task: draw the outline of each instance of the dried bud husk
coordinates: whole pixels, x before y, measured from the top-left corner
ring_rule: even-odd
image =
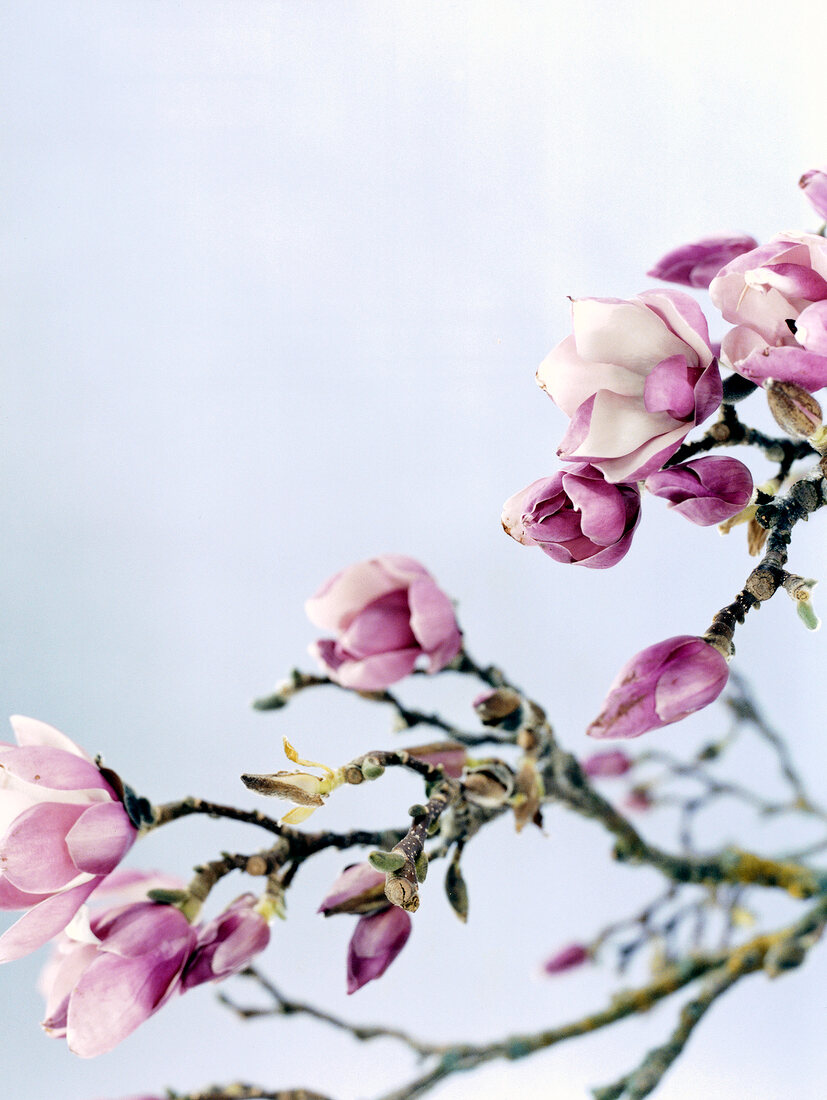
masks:
[[[822,427],[822,411],[818,402],[807,390],[793,382],[781,382],[770,378],[765,386],[769,408],[775,420],[786,433],[795,438],[811,439]]]
[[[463,776],[463,789],[467,800],[484,808],[497,808],[507,801],[514,791],[514,775],[506,765],[498,760],[489,763],[466,769]]]
[[[445,881],[445,887],[446,895],[454,911],[463,923],[467,922],[469,903],[467,887],[461,872],[458,859],[454,859],[448,866]]]
[[[475,699],[473,706],[480,720],[484,725],[491,726],[507,725],[509,718],[519,720],[519,712],[521,708],[522,698],[519,693],[509,688],[500,688],[484,694]]]
[[[445,774],[453,778],[459,778],[466,759],[466,747],[460,743],[451,741],[442,741],[407,748],[406,750],[410,755],[435,767],[441,766]]]
[[[520,833],[526,824],[532,822],[542,829],[542,818],[540,810],[541,802],[544,790],[542,779],[534,761],[527,757],[521,764],[515,780],[515,787],[516,797],[513,804],[516,831]]]

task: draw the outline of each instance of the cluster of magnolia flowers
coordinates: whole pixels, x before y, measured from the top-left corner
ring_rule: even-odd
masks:
[[[679,290],[647,290],[630,300],[584,299],[573,302],[573,334],[552,351],[538,370],[538,382],[571,420],[558,451],[564,467],[508,499],[502,521],[510,536],[562,562],[604,569],[627,554],[640,517],[641,490],[660,497],[689,521],[706,526],[730,520],[749,505],[754,492],[749,469],[732,457],[704,457],[669,465],[689,431],[719,409],[724,395],[718,362],[756,384],[785,383],[801,437],[820,440],[821,421],[806,398],[827,383],[827,242],[821,235],[784,233],[760,247],[751,237],[706,239],[671,252],[648,274],[691,287],[708,287],[711,300],[732,327],[717,350],[710,343],[706,319],[696,301]],[[0,963],[18,958],[55,941],[41,984],[46,1001],[45,1029],[86,1058],[109,1050],[173,997],[239,972],[270,942],[269,922],[282,911],[277,896],[245,894],[207,922],[199,920],[203,901],[175,881],[117,868],[153,817],[119,780],[59,731],[34,719],[15,718],[16,745],[0,744],[0,909],[25,911],[0,938]],[[356,692],[380,692],[422,667],[433,674],[462,659],[462,635],[451,601],[421,564],[403,555],[387,554],[337,572],[306,604],[310,620],[329,634],[310,648],[329,680]],[[597,738],[628,738],[677,721],[715,700],[727,681],[729,653],[720,638],[683,635],[649,646],[622,667],[588,733]],[[358,917],[347,954],[348,993],[381,976],[410,937],[411,916],[385,896],[386,873],[364,862],[344,869],[319,907],[324,916],[345,913]],[[276,793],[297,803],[286,820],[302,822],[345,779],[325,766],[321,777],[295,770],[264,777]],[[629,759],[615,750],[586,760],[585,772],[596,780],[622,775]],[[827,170],[807,173],[800,182],[817,210],[827,218]],[[548,974],[570,969],[589,958],[588,948],[572,944],[546,963]],[[461,745],[456,758],[438,760],[446,775],[461,777],[469,799],[474,789]],[[316,766],[287,746],[289,759],[308,768]],[[474,701],[481,717],[488,696]]]
[[[763,246],[750,236],[708,238],[679,247],[662,258],[648,273],[651,277],[695,288],[708,288],[712,303],[732,326],[718,348],[711,345],[706,318],[697,302],[683,291],[649,289],[628,300],[588,298],[572,301],[573,333],[550,352],[537,371],[537,382],[571,420],[557,452],[564,465],[556,474],[537,480],[505,501],[502,517],[504,529],[521,544],[538,547],[555,561],[600,569],[614,566],[628,552],[640,518],[642,489],[667,501],[669,507],[698,526],[721,524],[742,513],[755,497],[751,472],[736,458],[709,456],[671,463],[687,434],[719,408],[724,394],[718,363],[755,384],[784,391],[773,393],[776,416],[790,434],[822,442],[819,406],[808,395],[827,384],[827,240],[820,234],[780,233]],[[587,732],[594,737],[630,737],[675,722],[713,701],[726,684],[729,651],[720,637],[677,636],[648,648],[624,665],[612,686],[602,712]],[[827,218],[827,169],[806,172],[799,183],[819,215]]]

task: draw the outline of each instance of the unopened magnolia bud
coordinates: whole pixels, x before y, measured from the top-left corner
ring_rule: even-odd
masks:
[[[769,409],[777,423],[787,434],[796,438],[810,439],[822,428],[822,411],[818,401],[806,390],[794,382],[781,382],[770,378],[765,385]]]
[[[489,763],[465,770],[463,781],[463,789],[468,800],[484,808],[495,808],[503,804],[512,794],[514,787],[514,778],[510,769],[503,762],[493,761]]]
[[[404,867],[407,861],[403,853],[394,851],[388,852],[378,850],[374,850],[369,854],[368,859],[371,865],[377,870],[386,873],[392,873],[397,871]]]

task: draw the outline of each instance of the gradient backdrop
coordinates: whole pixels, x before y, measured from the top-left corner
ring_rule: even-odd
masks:
[[[501,501],[552,469],[564,419],[532,382],[539,359],[569,331],[566,295],[626,296],[646,287],[645,269],[671,246],[720,230],[768,234],[816,224],[795,183],[803,170],[827,161],[821,5],[489,2],[7,0],[0,13],[2,164],[3,670],[0,711],[30,714],[59,725],[157,802],[190,793],[253,805],[237,774],[281,767],[280,735],[331,765],[392,741],[387,713],[329,691],[303,697],[282,714],[254,714],[247,704],[300,662],[313,635],[302,601],[338,567],[389,549],[419,557],[456,599],[471,653],[502,664],[546,705],[562,740],[578,752],[610,678],[632,652],[672,634],[701,632],[751,568],[741,538],[694,528],[649,498],[632,553],[613,571],[569,569],[511,543],[498,528]],[[597,828],[549,811],[546,836],[501,822],[466,854],[472,917],[463,929],[435,888],[427,890],[409,946],[384,979],[346,999],[343,961],[352,923],[312,915],[343,859],[326,855],[298,878],[264,964],[285,991],[361,1021],[395,1021],[428,1038],[475,1038],[561,1022],[602,1004],[616,981],[607,968],[540,982],[536,968],[557,947],[640,905],[659,887],[655,872],[607,866],[608,842]],[[242,1078],[281,1088],[302,1083],[346,1100],[375,1097],[413,1074],[412,1058],[389,1041],[364,1047],[307,1020],[237,1023],[204,987],[167,1007],[113,1053],[86,1064],[38,1031],[40,955],[3,969],[0,1026],[4,1097],[92,1100]],[[752,977],[714,1008],[662,1089],[663,1100],[820,1100],[824,1091],[825,953],[777,983]],[[825,772],[823,689],[827,635],[806,635],[782,595],[738,633],[738,667],[752,674],[773,719],[788,731],[817,790]],[[496,1065],[444,1084],[433,1097],[579,1099],[631,1067],[671,1030],[677,1007],[672,1006],[515,1066]],[[129,863],[181,873],[224,848],[249,850],[262,842],[246,828],[189,819],[140,844]],[[333,827],[396,823],[420,788],[398,776],[339,795],[318,820]],[[405,698],[468,722],[472,685],[447,677],[402,688]],[[795,533],[793,569],[818,578],[827,569],[823,517]],[[723,709],[651,737],[662,748],[727,727]],[[736,814],[719,817],[709,842],[736,836],[760,846],[766,836]],[[771,774],[762,748],[737,758],[749,775]],[[669,841],[671,823],[653,821],[654,836]],[[781,830],[767,844],[789,844],[800,834]],[[773,899],[777,919],[799,910]]]

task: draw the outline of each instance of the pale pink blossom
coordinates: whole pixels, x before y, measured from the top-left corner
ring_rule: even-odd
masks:
[[[109,909],[92,916],[86,929],[72,927],[59,938],[53,955],[42,974],[40,985],[47,1003],[43,1027],[54,1038],[66,1038],[70,1050],[82,1057],[93,1057],[112,1049],[154,1013],[179,989],[182,971],[195,946],[197,934],[178,908],[147,901]]]
[[[722,269],[709,286],[710,297],[725,318],[736,326],[724,336],[721,349],[722,362],[751,380],[760,383],[769,378],[796,383],[811,391],[827,385],[827,356],[803,346],[797,337],[797,322],[801,313],[814,303],[827,300],[827,241],[818,235],[785,233],[776,236],[769,242],[735,259]]]
[[[451,602],[422,565],[403,555],[388,554],[348,567],[328,580],[306,604],[307,615],[315,625],[334,633],[335,638],[318,640],[309,650],[319,661],[330,678],[343,686],[359,690],[382,690],[412,672],[420,658],[427,658],[427,671],[434,673],[445,667],[460,652],[462,640]]]
[[[0,744],[0,909],[24,909],[29,910],[0,937],[0,963],[18,958],[38,948],[62,930],[93,891],[117,865],[137,838],[137,831],[112,787],[89,756],[65,735],[41,721],[15,716],[11,721],[19,745]]]
[[[646,489],[654,495],[666,499],[669,507],[695,524],[707,526],[721,523],[742,511],[751,500],[753,489],[752,476],[748,468],[737,459],[723,456],[707,456],[651,473],[645,482]]]
[[[677,636],[644,649],[623,666],[610,688],[600,715],[586,730],[589,735],[598,738],[631,738],[678,721],[711,703],[722,691],[728,679],[727,662],[719,650],[698,636]]]
[[[557,453],[567,461],[587,462],[600,469],[609,482],[632,482],[660,468],[678,448],[688,432],[719,407],[722,397],[721,381],[710,345],[706,320],[697,303],[683,292],[663,289],[646,291],[629,300],[588,298],[572,301],[573,334],[551,351],[537,371],[537,381],[572,421]]]
[[[723,266],[738,256],[756,247],[758,243],[752,236],[743,235],[704,238],[695,242],[682,245],[666,254],[647,272],[648,276],[670,282],[698,288],[706,288]]]
[[[569,463],[553,476],[537,480],[508,499],[504,504],[501,520],[504,529],[512,538],[526,546],[537,546],[555,561],[595,568],[608,568],[622,559],[627,553],[640,518],[640,493],[636,485],[608,482],[597,467],[582,463]]]

